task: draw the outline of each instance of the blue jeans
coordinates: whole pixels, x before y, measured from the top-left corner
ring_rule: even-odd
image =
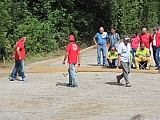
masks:
[[[135,55],[137,48],[132,48],[131,53],[132,51],[132,62],[134,62],[135,56]]]
[[[101,64],[101,50],[102,52],[103,60],[103,64],[106,64],[106,46],[101,46],[100,44],[97,48],[97,60],[98,64]]]
[[[160,51],[160,47],[159,47],[157,48],[156,49],[156,67],[159,67],[160,61],[160,56],[159,58]]]
[[[15,60],[15,65],[11,74],[10,79],[14,79],[16,74],[19,68],[20,72],[21,76],[22,76],[22,81],[25,77],[26,78],[24,74],[24,60]]]
[[[75,64],[71,63],[73,64],[69,64],[68,72],[69,74],[69,84],[77,85],[76,78],[75,68]],[[73,82],[73,83],[72,84],[72,82]]]

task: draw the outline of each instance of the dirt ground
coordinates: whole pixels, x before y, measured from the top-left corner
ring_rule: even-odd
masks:
[[[1,75],[0,82],[0,90],[1,92],[0,97],[1,101],[0,108],[0,119],[3,120],[67,120],[129,120],[132,115],[141,114],[150,120],[160,120],[160,76],[157,74],[145,74],[131,73],[130,77],[130,81],[133,86],[130,88],[126,88],[123,79],[120,85],[117,85],[115,75],[120,73],[92,72],[81,72],[77,73],[78,88],[70,88],[65,85],[68,83],[68,76],[65,77],[63,72],[57,72],[53,73],[27,73],[28,83],[23,82],[18,80],[12,82],[8,81],[8,74]]]
[[[130,120],[131,117],[138,114],[142,114],[147,120],[160,120],[160,74],[140,73],[131,72],[129,79],[133,87],[129,88],[125,87],[125,83],[123,79],[120,85],[117,85],[115,76],[121,73],[117,72],[78,72],[77,75],[78,88],[71,88],[66,86],[68,79],[67,70],[64,72],[28,72],[41,63],[37,63],[34,65],[26,66],[27,71],[26,75],[29,82],[22,82],[20,78],[12,82],[8,80],[9,75],[11,70],[10,71],[0,72],[0,119],[3,120]],[[92,56],[96,54],[95,50],[91,50],[82,54],[82,66],[95,66],[96,62],[96,57]],[[49,66],[56,69],[58,65],[59,66],[63,67],[61,58],[58,62],[54,61],[47,63],[47,65],[43,63],[44,66]],[[39,66],[41,70],[44,67]]]

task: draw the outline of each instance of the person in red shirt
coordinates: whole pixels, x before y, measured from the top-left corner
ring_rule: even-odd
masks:
[[[150,43],[152,42],[152,38],[150,34],[148,33],[146,28],[142,28],[142,31],[140,35],[139,34],[140,39],[140,43],[145,43],[147,49],[148,48],[150,51]]]
[[[156,69],[159,70],[160,70],[160,66],[159,63],[160,65],[160,60],[159,56],[160,52],[160,34],[158,26],[155,26],[153,29],[154,33],[152,37],[153,38],[152,41],[152,45],[155,46],[155,61],[157,69],[156,67]]]
[[[68,62],[69,66],[68,70],[69,76],[69,84],[66,84],[70,87],[78,87],[76,80],[75,70],[75,66],[77,62],[79,67],[80,65],[80,49],[78,45],[73,41],[75,41],[74,34],[75,33],[70,33],[68,38],[70,42],[66,47],[66,52],[64,58],[63,64],[65,64],[66,59],[68,58]]]
[[[22,81],[27,82],[28,82],[24,74],[24,66],[25,52],[24,44],[26,41],[26,37],[22,36],[21,36],[19,40],[17,41],[15,46],[14,49],[14,53],[15,65],[9,79],[10,79],[10,81],[16,80],[14,79],[16,78],[15,75],[16,74],[18,69],[20,69],[20,73],[22,77]]]

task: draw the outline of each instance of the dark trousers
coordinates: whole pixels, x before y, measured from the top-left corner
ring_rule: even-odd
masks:
[[[156,64],[156,46],[152,46],[153,52],[153,57]]]

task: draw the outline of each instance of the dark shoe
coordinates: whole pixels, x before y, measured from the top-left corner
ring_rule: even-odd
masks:
[[[131,87],[131,84],[126,84],[126,87]]]
[[[70,87],[77,88],[78,88],[78,85],[73,85]]]
[[[158,67],[154,70],[160,70],[160,67]]]
[[[109,66],[105,66],[108,68],[109,68]]]
[[[69,84],[66,85],[69,87],[71,87],[73,85],[69,83]]]
[[[118,76],[116,76],[117,82],[119,85],[120,83],[120,78],[119,80]]]

